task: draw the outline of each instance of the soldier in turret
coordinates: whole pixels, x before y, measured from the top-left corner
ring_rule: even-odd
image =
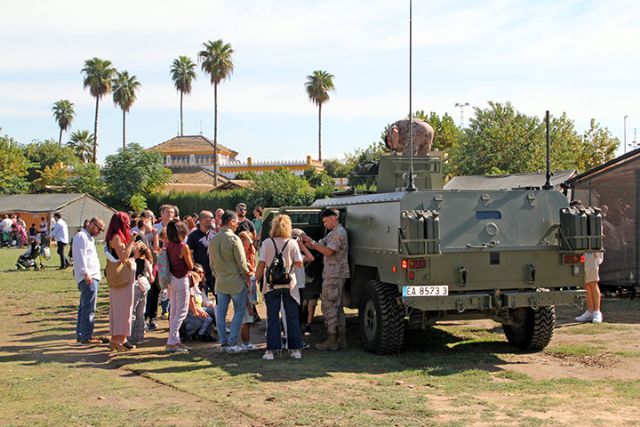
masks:
[[[348,262],[348,237],[346,231],[339,222],[339,210],[332,208],[324,210],[321,214],[321,218],[325,227],[331,231],[317,243],[305,235],[303,239],[307,247],[317,251],[323,255],[324,267],[322,277],[321,309],[324,315],[328,338],[325,342],[316,345],[316,349],[333,351],[347,347],[346,330],[346,322],[342,300],[345,281],[350,277]]]

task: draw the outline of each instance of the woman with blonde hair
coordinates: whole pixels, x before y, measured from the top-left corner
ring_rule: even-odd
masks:
[[[291,351],[291,358],[300,359],[303,346],[298,315],[299,294],[293,269],[301,267],[303,258],[295,241],[291,241],[292,226],[290,216],[282,214],[274,218],[270,232],[270,237],[261,243],[259,263],[257,267],[256,276],[262,284],[262,290],[267,308],[267,349],[262,359],[274,360],[274,351],[280,351],[282,347],[278,314],[282,303],[285,307],[288,336],[288,346]],[[285,277],[275,277],[274,261],[280,254],[284,265]]]

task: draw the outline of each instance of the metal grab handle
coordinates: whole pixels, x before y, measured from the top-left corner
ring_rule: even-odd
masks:
[[[492,248],[500,244],[500,242],[496,240],[493,240],[489,242],[484,242],[479,246],[473,245],[469,243],[465,244],[468,249],[479,249]]]

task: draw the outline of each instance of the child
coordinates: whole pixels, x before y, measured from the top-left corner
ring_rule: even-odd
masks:
[[[29,229],[29,237],[31,238],[33,235],[34,239],[37,234],[37,231],[35,225],[35,223],[32,223],[30,228]]]
[[[204,270],[202,266],[196,263],[194,266],[195,271],[192,271],[190,275],[190,289],[189,310],[186,318],[184,324],[185,331],[187,336],[197,335],[197,338],[205,342],[212,342],[216,340],[211,334],[211,328],[214,322],[214,310],[213,303],[207,299],[205,302],[205,297],[201,291],[200,286],[204,279]]]
[[[141,344],[144,338],[145,322],[144,314],[145,312],[147,294],[150,288],[150,284],[155,279],[153,275],[152,256],[151,252],[144,242],[139,241],[136,245],[134,254],[136,269],[135,273],[134,290],[133,318],[131,334],[128,340],[133,345]]]
[[[256,251],[253,240],[250,233],[246,231],[241,231],[239,235],[243,245],[247,262],[249,266],[249,294],[246,303],[247,310],[243,319],[240,332],[241,346],[248,350],[255,350],[256,348],[250,341],[250,325],[254,322],[255,306],[257,303],[257,291],[255,271],[255,265]]]
[[[163,289],[160,294],[160,305],[162,310],[161,317],[161,318],[165,320],[168,319],[169,299],[168,293],[168,289]]]

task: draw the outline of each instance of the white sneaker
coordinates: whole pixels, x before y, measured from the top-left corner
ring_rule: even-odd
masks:
[[[302,357],[301,351],[299,350],[292,350],[290,354],[290,357],[294,359],[301,359]]]
[[[274,355],[272,351],[268,350],[267,350],[262,357],[265,360],[274,360]]]
[[[255,345],[249,342],[248,343],[242,344],[242,346],[245,350],[250,351],[256,350],[258,348]]]
[[[247,351],[244,347],[236,345],[232,346],[230,346],[226,347],[226,352],[229,353],[233,354],[245,352]]]
[[[603,321],[603,313],[602,315],[601,311],[594,311],[593,314],[592,323],[602,323]]]
[[[592,321],[594,317],[594,313],[593,313],[589,311],[585,311],[583,314],[575,318],[575,321],[578,322],[590,322]]]

